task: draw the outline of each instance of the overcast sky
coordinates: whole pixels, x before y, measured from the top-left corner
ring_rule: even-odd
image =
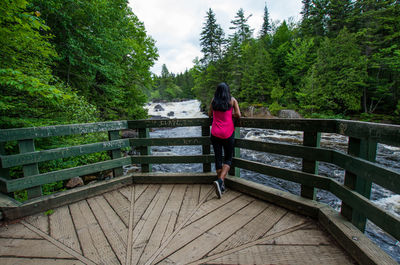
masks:
[[[221,25],[226,35],[233,33],[229,29],[231,22],[240,8],[243,8],[245,16],[252,15],[248,22],[255,34],[259,33],[263,20],[264,7],[266,2],[268,8],[270,20],[283,22],[282,21],[292,17],[295,21],[299,21],[302,7],[301,0],[203,0],[129,0],[133,11],[144,24],[147,32],[156,42],[159,54],[159,58],[151,70],[154,74],[160,75],[162,64],[166,64],[169,72],[178,73],[183,72],[193,66],[193,60],[197,57],[202,58],[199,41],[206,14],[209,8],[213,10],[216,16],[217,23]]]

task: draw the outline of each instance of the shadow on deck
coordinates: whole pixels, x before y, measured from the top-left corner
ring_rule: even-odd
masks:
[[[189,264],[353,264],[354,262],[326,231],[314,220],[231,189],[226,192],[221,199],[217,199],[212,185],[202,184],[133,184],[58,208],[48,215],[43,213],[32,215],[18,222],[0,227],[0,264],[7,264]]]

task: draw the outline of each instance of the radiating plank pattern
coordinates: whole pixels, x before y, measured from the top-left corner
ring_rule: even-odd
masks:
[[[315,264],[353,264],[354,262],[315,221],[288,211],[284,209],[232,190],[225,193],[221,199],[216,198],[212,185],[194,185],[178,184],[158,185],[136,184],[55,209],[51,215],[37,214],[15,223],[0,227],[0,264],[148,264]]]

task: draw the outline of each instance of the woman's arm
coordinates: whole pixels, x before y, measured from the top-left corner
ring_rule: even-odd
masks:
[[[237,100],[233,98],[233,108],[234,112],[233,113],[233,117],[238,118],[242,117],[241,116],[241,114]]]
[[[209,110],[208,109],[208,114],[209,118],[211,118],[213,113],[212,104],[213,103],[210,103]]]

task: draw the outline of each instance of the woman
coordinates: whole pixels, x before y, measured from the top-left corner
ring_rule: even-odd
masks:
[[[231,166],[234,147],[234,126],[233,117],[240,118],[241,114],[237,100],[231,96],[229,86],[225,83],[220,83],[217,87],[209,109],[208,116],[213,118],[211,133],[211,141],[214,149],[216,170],[218,179],[214,183],[214,184],[218,198],[221,198],[222,193],[225,191],[225,187],[224,180]],[[224,161],[222,158],[222,149],[224,149]]]

